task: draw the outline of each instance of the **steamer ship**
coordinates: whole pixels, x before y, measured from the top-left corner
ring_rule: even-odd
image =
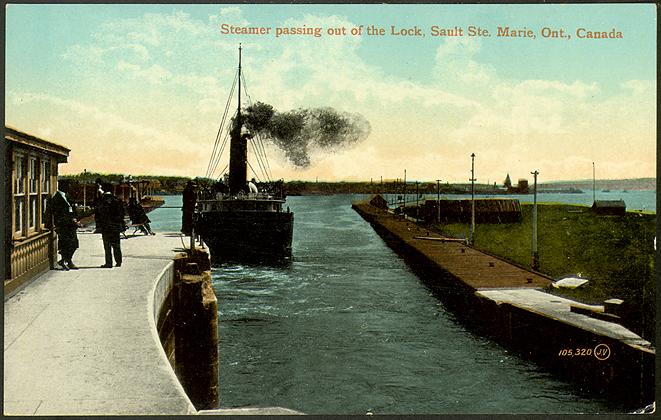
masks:
[[[195,230],[209,248],[213,259],[225,261],[262,261],[287,260],[291,258],[294,214],[288,208],[282,209],[287,199],[282,188],[259,191],[254,183],[247,181],[247,147],[253,136],[244,126],[241,108],[241,86],[242,76],[241,59],[242,49],[239,45],[239,62],[237,74],[238,86],[238,103],[235,116],[229,130],[230,144],[229,175],[222,191],[215,192],[214,197],[198,200]],[[223,119],[219,133],[219,137],[225,123]]]

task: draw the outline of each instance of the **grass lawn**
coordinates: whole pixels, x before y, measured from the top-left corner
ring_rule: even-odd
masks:
[[[586,286],[572,290],[550,288],[549,292],[558,294],[588,303],[602,303],[604,299],[615,297],[625,300],[630,306],[636,320],[628,326],[649,340],[654,342],[655,281],[653,241],[656,233],[656,215],[628,211],[624,217],[595,215],[589,207],[561,204],[538,204],[538,235],[539,271],[555,278],[570,274],[577,274],[591,280]],[[532,205],[522,205],[522,219],[520,223],[498,224],[477,224],[475,230],[475,247],[503,258],[526,268],[530,268],[532,261]],[[469,224],[441,224],[440,230],[448,235],[468,237]]]

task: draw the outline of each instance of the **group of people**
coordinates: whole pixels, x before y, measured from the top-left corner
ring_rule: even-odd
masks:
[[[113,186],[109,183],[103,183],[100,179],[96,179],[97,189],[95,200],[95,211],[94,215],[96,226],[95,232],[101,233],[105,255],[105,262],[100,268],[112,268],[114,256],[115,267],[120,267],[122,263],[122,255],[120,239],[120,235],[127,228],[124,218],[125,210],[123,201],[113,194]],[[46,228],[55,230],[58,236],[58,251],[62,257],[57,264],[65,270],[74,270],[79,268],[72,261],[73,256],[79,245],[77,237],[76,229],[81,226],[77,218],[75,207],[59,183],[57,190],[49,200],[46,211]],[[139,225],[144,234],[154,234],[149,226],[150,221],[145,212],[135,198],[131,198],[129,201],[128,212],[132,224]]]

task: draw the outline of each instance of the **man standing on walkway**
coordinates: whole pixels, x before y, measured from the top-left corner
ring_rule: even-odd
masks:
[[[117,268],[122,265],[122,256],[120,240],[120,233],[125,229],[124,214],[124,206],[122,201],[112,194],[113,188],[111,184],[107,183],[102,186],[104,192],[100,200],[98,212],[97,230],[101,231],[105,254],[105,264],[100,268],[112,268],[113,253]]]
[[[79,269],[72,261],[72,257],[79,245],[76,230],[79,225],[76,216],[74,209],[67,196],[62,190],[62,182],[59,181],[57,190],[52,197],[48,200],[46,212],[45,225],[47,229],[54,229],[58,237],[58,249],[62,258],[57,262],[64,270],[75,269]]]
[[[182,226],[181,231],[184,235],[189,236],[191,235],[193,228],[193,214],[195,209],[197,197],[196,198],[195,184],[189,180],[186,185],[183,191],[182,198],[183,203],[182,208]]]
[[[102,190],[103,181],[98,176],[95,181],[96,188],[94,200],[94,219],[96,227],[94,233],[100,233],[98,226],[99,225],[98,220],[98,208],[100,204],[101,198],[103,194],[103,188]]]

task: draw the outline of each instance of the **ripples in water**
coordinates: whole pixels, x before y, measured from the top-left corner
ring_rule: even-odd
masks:
[[[242,264],[215,265],[212,272],[214,287],[219,300],[220,397],[222,407],[259,406],[281,406],[312,414],[366,414],[493,413],[593,413],[621,410],[608,402],[586,397],[529,362],[522,360],[488,339],[468,331],[443,305],[350,207],[350,196],[329,197],[289,197],[288,204],[296,214],[292,262],[284,267],[265,267]]]

